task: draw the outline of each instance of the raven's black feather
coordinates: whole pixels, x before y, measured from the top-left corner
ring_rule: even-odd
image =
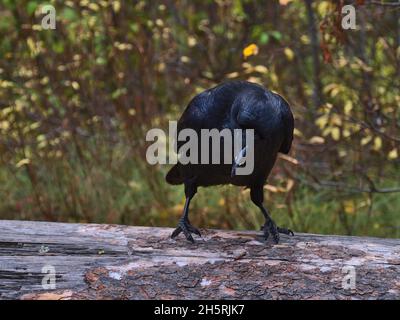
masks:
[[[204,165],[190,164],[186,165],[178,164],[171,169],[166,178],[167,182],[173,184],[183,183],[185,179],[199,175],[198,185],[203,186],[229,183],[248,186],[253,182],[264,183],[275,161],[278,152],[288,153],[291,147],[293,137],[294,121],[289,105],[281,96],[270,91],[257,84],[244,81],[230,81],[207,90],[195,96],[190,102],[178,122],[178,132],[186,128],[191,128],[200,134],[201,129],[216,129],[221,130],[225,128],[234,129],[254,129],[257,138],[255,146],[255,169],[253,174],[249,176],[235,177],[230,177],[230,166],[222,165]],[[181,141],[177,143],[178,149],[185,143]]]
[[[265,239],[272,235],[273,240],[278,243],[280,233],[293,235],[292,230],[277,227],[263,204],[263,186],[276,160],[278,152],[288,153],[292,144],[294,125],[293,117],[288,104],[282,97],[256,84],[243,81],[233,81],[225,83],[203,92],[193,98],[178,122],[178,135],[181,130],[188,128],[195,130],[200,137],[201,129],[254,129],[255,133],[254,148],[254,171],[249,175],[235,175],[236,167],[229,164],[177,164],[169,171],[166,177],[167,182],[173,184],[184,184],[186,200],[182,216],[177,227],[170,237],[174,238],[182,232],[189,241],[194,242],[192,233],[200,235],[200,231],[191,225],[188,218],[190,201],[196,193],[198,186],[208,186],[222,184],[231,184],[249,187],[251,199],[260,209],[265,218],[265,223],[263,230]],[[223,150],[218,150],[221,163],[224,163],[222,158]],[[177,142],[178,150],[186,141]],[[244,149],[238,154],[242,155],[247,149]]]

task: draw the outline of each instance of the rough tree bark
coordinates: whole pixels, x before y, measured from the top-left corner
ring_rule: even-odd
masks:
[[[172,229],[166,228],[134,227],[115,225],[76,224],[18,221],[0,221],[0,299],[188,299],[192,298],[207,299],[400,299],[400,239],[380,239],[363,237],[329,236],[306,234],[297,234],[293,237],[282,236],[280,245],[262,242],[261,232],[239,231],[203,230],[203,238],[192,244],[180,237],[176,240],[169,239]],[[45,270],[55,269],[56,289],[43,289],[42,282]],[[351,274],[352,266],[355,272],[355,288],[345,288],[342,283],[351,284],[345,276]]]

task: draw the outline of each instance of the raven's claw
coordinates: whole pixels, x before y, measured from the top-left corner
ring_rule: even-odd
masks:
[[[191,225],[188,220],[181,220],[178,225],[178,226],[174,231],[171,236],[172,239],[176,237],[182,232],[183,232],[187,240],[193,243],[195,242],[191,234],[192,233],[193,233],[201,237],[201,234],[199,230]]]
[[[290,229],[285,228],[277,227],[277,231],[280,233],[288,235],[294,236],[294,234],[292,230]]]
[[[278,244],[280,239],[279,233],[294,236],[294,234],[292,230],[284,228],[278,227],[277,227],[275,223],[271,220],[271,221],[265,223],[261,228],[261,229],[264,233],[264,237],[267,241],[271,233],[272,237],[273,235],[273,239],[276,244]]]
[[[275,224],[271,219],[270,221],[266,222],[263,228],[264,237],[266,242],[271,234],[273,238],[273,240],[277,245],[279,242],[280,238],[278,230]]]

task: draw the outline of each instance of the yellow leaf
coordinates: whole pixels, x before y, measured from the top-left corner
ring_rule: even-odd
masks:
[[[332,110],[333,106],[331,103],[327,103],[321,106],[323,110],[324,111],[326,112]]]
[[[323,144],[325,141],[323,137],[315,136],[313,136],[309,141],[309,143],[314,144]]]
[[[11,106],[7,107],[6,107],[2,109],[0,109],[0,115],[6,116],[11,113],[12,113],[13,109],[13,107]],[[0,88],[1,86],[1,79],[0,81]]]
[[[89,3],[88,8],[94,11],[98,11],[99,9],[99,5],[98,5],[95,3]]]
[[[190,47],[194,47],[197,43],[197,41],[195,37],[191,36],[189,36],[187,40],[187,42],[189,46]]]
[[[264,73],[264,74],[268,72],[268,71],[267,67],[266,67],[262,65],[258,65],[254,67],[254,71],[258,72],[259,73]]]
[[[310,44],[310,38],[306,35],[302,35],[300,38],[301,42],[306,45]]]
[[[226,77],[231,79],[232,78],[236,78],[240,75],[239,74],[238,72],[233,72],[228,74],[227,73]]]
[[[74,80],[71,84],[71,86],[74,88],[72,89],[78,90],[80,87],[79,83],[75,81]]]
[[[246,62],[243,62],[242,65],[243,68],[247,70],[247,69],[251,69],[252,70],[251,72],[253,71],[253,67],[250,63]]]
[[[115,12],[119,12],[121,7],[121,3],[118,1],[113,1],[112,4],[113,9]]]
[[[283,159],[295,165],[298,165],[299,163],[300,162],[296,159],[287,155],[283,154],[279,154],[279,158]]]
[[[16,165],[17,168],[23,167],[22,166],[30,163],[30,159],[25,158],[25,159],[20,160]]]
[[[288,60],[291,61],[292,61],[294,57],[294,53],[293,50],[288,47],[287,46],[284,50],[284,53]]]
[[[34,53],[36,50],[36,48],[34,40],[30,37],[28,37],[26,41],[30,51]]]
[[[43,134],[41,134],[37,136],[36,140],[39,142],[45,141],[46,140],[46,136]]]
[[[330,94],[333,99],[340,91],[340,88],[338,87],[336,87],[332,89]]]
[[[244,58],[246,58],[253,55],[257,55],[259,50],[257,45],[255,44],[250,44],[250,45],[243,49],[243,54]]]
[[[31,124],[31,126],[30,124],[28,128],[31,130],[35,130],[40,127],[40,122],[35,122]]]
[[[263,84],[261,78],[257,77],[249,77],[247,80],[247,81],[260,84],[261,85]]]
[[[278,192],[278,188],[272,185],[267,184],[267,185],[264,186],[264,188],[271,192],[275,193]]]
[[[218,201],[218,205],[220,206],[224,206],[225,204],[225,200],[226,199],[222,198]]]
[[[331,116],[331,122],[330,122],[332,125],[336,125],[340,127],[342,125],[342,121],[340,117],[341,116],[339,116],[336,114],[335,114]]]
[[[350,130],[346,129],[345,128],[342,132],[343,137],[348,138],[351,134]]]
[[[332,128],[330,127],[325,128],[322,132],[322,136],[325,136],[323,137],[330,135]]]
[[[361,145],[363,146],[369,143],[372,139],[372,137],[370,136],[368,136],[361,139]]]
[[[294,135],[295,136],[302,137],[303,135],[301,131],[296,128],[294,128],[294,133],[293,131]]]
[[[353,201],[349,200],[350,201],[344,201],[344,211],[348,214],[353,214],[355,212],[355,208],[356,209]]]
[[[397,149],[394,149],[390,151],[388,155],[388,159],[392,160],[398,158],[398,153]]]
[[[189,63],[190,62],[190,58],[186,56],[183,56],[179,59],[184,63]]]
[[[9,81],[3,80],[0,79],[0,88],[8,88],[13,86],[13,83]]]
[[[344,57],[340,57],[337,61],[339,67],[341,68],[347,65],[348,63],[348,62]]]
[[[270,79],[272,84],[276,85],[278,82],[278,75],[277,77],[276,73],[272,73],[274,72],[270,73]]]
[[[314,122],[319,126],[320,129],[326,128],[325,127],[328,122],[328,116],[329,115],[325,114],[321,116]]]
[[[5,131],[9,129],[10,125],[10,123],[8,121],[4,120],[5,121],[0,121],[0,130],[4,130]]]
[[[133,181],[131,181],[128,183],[129,187],[136,191],[140,190],[141,189],[141,185],[135,181],[131,180]]]
[[[292,179],[290,179],[287,181],[286,190],[288,193],[293,187],[295,183],[296,182]]]
[[[373,149],[377,151],[381,149],[382,145],[382,139],[379,137],[375,137],[374,141],[374,145]]]
[[[321,1],[318,5],[317,9],[319,14],[322,16],[326,16],[329,11],[332,7],[332,6],[329,1]]]
[[[337,127],[333,127],[331,131],[331,135],[334,140],[337,141],[340,139],[340,129]]]
[[[353,107],[353,105],[352,101],[348,100],[345,104],[344,109],[345,114],[348,115],[349,115]]]

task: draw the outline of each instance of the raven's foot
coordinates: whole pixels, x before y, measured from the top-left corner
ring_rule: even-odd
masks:
[[[277,245],[279,242],[280,238],[279,233],[294,236],[294,234],[292,230],[284,228],[278,227],[276,225],[273,220],[270,220],[264,224],[265,225],[261,227],[262,232],[263,230],[265,240],[268,240],[269,236],[272,235],[273,240]]]
[[[174,231],[171,236],[172,239],[176,237],[182,232],[183,232],[187,240],[193,243],[195,242],[191,234],[192,233],[193,233],[201,237],[201,235],[200,231],[196,228],[192,226],[188,220],[183,220],[182,218],[179,223],[177,228]]]
[[[294,232],[290,229],[285,228],[277,227],[277,231],[280,233],[288,235],[294,236]]]

